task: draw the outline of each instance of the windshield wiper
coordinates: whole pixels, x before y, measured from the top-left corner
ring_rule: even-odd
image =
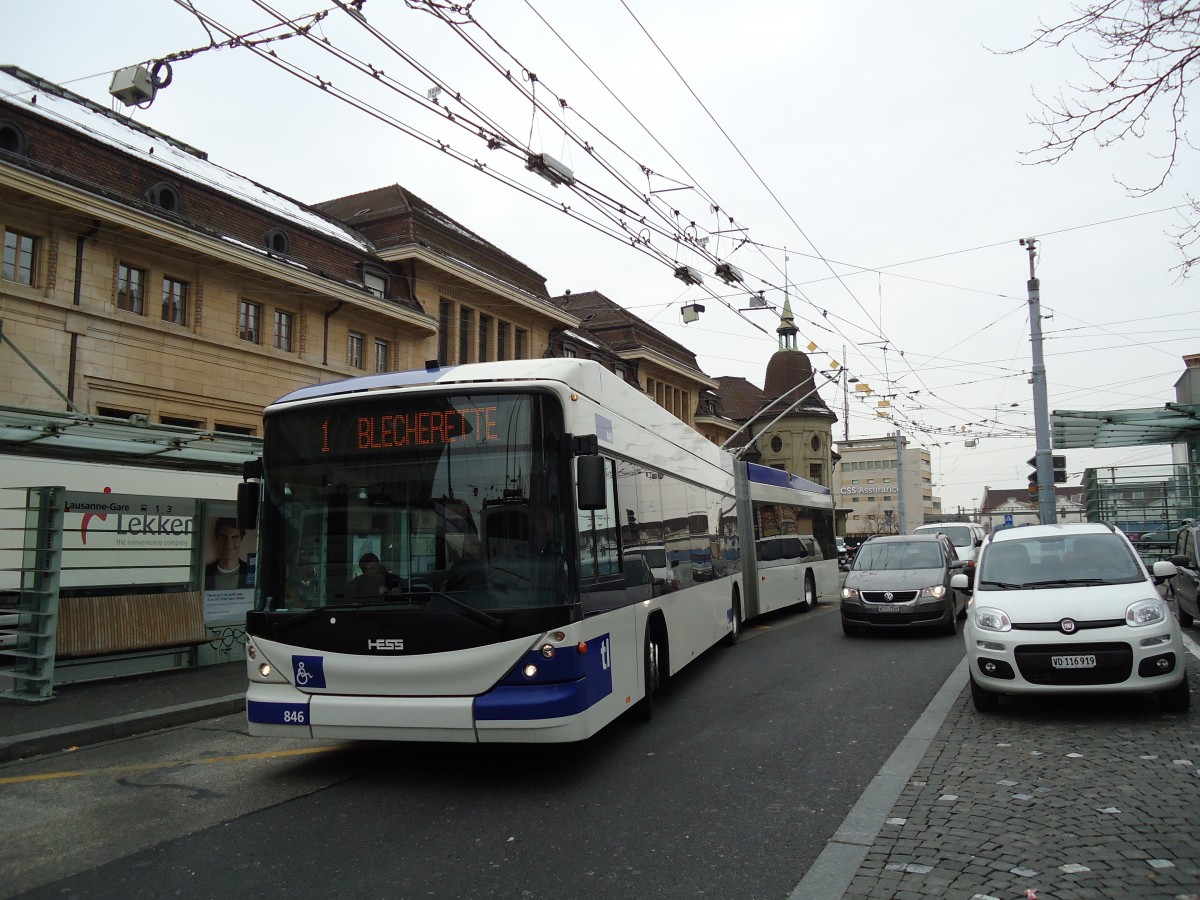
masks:
[[[1107,579],[1095,578],[1075,578],[1073,579],[1055,579],[1031,582],[1026,585],[1030,587],[1086,586],[1093,586],[1111,583]]]
[[[441,591],[435,591],[422,594],[426,596],[436,596],[444,598],[460,610],[464,616],[497,631],[502,631],[505,625],[504,621],[472,606],[467,603]]]
[[[1003,590],[1013,590],[1026,588],[1028,586],[1023,583],[1015,583],[987,580],[980,582],[980,586],[988,586]]]

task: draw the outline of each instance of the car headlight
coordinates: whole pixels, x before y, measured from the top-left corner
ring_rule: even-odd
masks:
[[[1125,616],[1126,623],[1133,627],[1138,627],[1157,624],[1164,621],[1167,616],[1167,609],[1160,599],[1149,598],[1133,603],[1127,608]]]
[[[1010,619],[1005,612],[997,608],[985,607],[977,607],[974,612],[974,619],[976,627],[984,630],[1000,632],[1007,632],[1011,630],[1012,624]]]
[[[945,595],[946,591],[945,585],[938,585],[923,588],[920,593],[920,597],[925,598],[931,598],[940,599]]]
[[[841,590],[842,599],[857,599],[859,596],[859,591],[856,589],[848,587],[843,587]]]

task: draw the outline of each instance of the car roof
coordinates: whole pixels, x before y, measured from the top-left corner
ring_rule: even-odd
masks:
[[[936,541],[946,536],[939,533],[926,532],[928,533],[905,535],[875,535],[870,538],[870,542],[927,542]]]
[[[989,539],[993,542],[1000,542],[1047,537],[1061,537],[1080,534],[1098,534],[1117,533],[1115,527],[1108,523],[1086,523],[1066,523],[1050,525],[1033,525],[1010,528],[995,531]]]

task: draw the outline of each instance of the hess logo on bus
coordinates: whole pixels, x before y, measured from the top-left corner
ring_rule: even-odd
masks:
[[[391,650],[395,651],[404,649],[404,643],[403,639],[368,639],[367,644],[368,650]]]

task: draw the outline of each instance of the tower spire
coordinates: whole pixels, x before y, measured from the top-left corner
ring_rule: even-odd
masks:
[[[786,297],[777,332],[779,336],[779,350],[798,350],[797,343],[798,328],[795,324],[789,298]]]

